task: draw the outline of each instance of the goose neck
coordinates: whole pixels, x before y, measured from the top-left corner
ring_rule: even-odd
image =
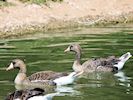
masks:
[[[27,78],[26,73],[18,73],[16,77],[14,82],[17,84],[23,84],[23,82],[26,78],[26,76]]]
[[[24,65],[20,67],[19,73],[26,73],[27,69],[26,71],[26,66]]]
[[[81,65],[80,62],[81,53],[80,52],[76,52],[75,57],[75,61],[73,62],[77,65]]]

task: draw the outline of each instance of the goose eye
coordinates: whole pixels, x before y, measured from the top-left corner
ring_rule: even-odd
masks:
[[[70,51],[73,47],[72,44],[71,46],[70,44]]]

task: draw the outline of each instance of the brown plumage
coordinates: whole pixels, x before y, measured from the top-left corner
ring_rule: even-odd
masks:
[[[16,92],[11,93],[8,95],[7,96],[5,99],[6,100],[13,100],[18,99],[23,100],[27,100],[32,97],[35,96],[39,96],[44,94],[44,90],[39,88],[34,88],[36,89],[32,89],[18,90],[14,91]]]
[[[19,72],[16,77],[14,82],[17,84],[23,84],[30,85],[28,84],[35,85],[54,85],[56,84],[52,81],[55,79],[59,77],[69,75],[66,73],[57,72],[49,71],[43,71],[35,73],[28,77],[26,75],[26,66],[24,62],[22,60],[18,59],[14,59],[13,62],[12,60],[8,68],[6,69],[7,71],[13,69],[17,69],[15,68],[19,69]]]
[[[128,52],[120,57],[118,58],[114,56],[110,56],[106,58],[103,58],[91,59],[87,61],[82,64],[80,63],[81,53],[81,48],[79,44],[73,44],[69,46],[68,47],[65,51],[66,52],[70,52],[68,51],[76,53],[75,54],[75,59],[73,65],[73,70],[77,72],[84,71],[82,72],[87,72],[102,71],[108,72],[113,71],[117,71],[123,68],[123,67],[125,63],[132,55],[131,56],[130,52]]]
[[[45,71],[43,71],[35,73],[28,77],[30,81],[31,79],[31,81],[34,80],[53,80],[60,77],[65,76],[69,75],[68,74],[64,72],[61,73],[61,72]]]
[[[114,56],[111,56],[107,58],[102,58],[92,59],[91,61],[91,59],[87,61],[82,64],[83,68],[85,71],[86,72],[100,71],[104,71],[108,72],[109,71],[113,71],[113,65],[118,61],[120,60]]]

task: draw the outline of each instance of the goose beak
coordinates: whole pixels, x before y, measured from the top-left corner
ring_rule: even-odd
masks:
[[[8,71],[14,68],[13,65],[13,64],[12,62],[6,70],[7,71]]]
[[[68,48],[63,51],[66,52],[70,51],[70,50],[69,46]]]

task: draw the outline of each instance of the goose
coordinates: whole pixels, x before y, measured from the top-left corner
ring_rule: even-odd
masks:
[[[12,60],[9,66],[6,70],[8,71],[12,69],[19,69],[19,72],[16,77],[14,81],[15,84],[24,85],[39,85],[44,86],[42,85],[49,86],[55,86],[57,84],[58,86],[58,82],[63,81],[61,80],[65,81],[62,79],[65,78],[68,80],[63,83],[65,84],[61,84],[64,85],[69,84],[73,82],[74,81],[75,77],[79,76],[81,73],[82,72],[75,73],[73,72],[69,74],[61,72],[45,71],[41,71],[33,74],[28,77],[26,75],[26,66],[24,62],[25,61],[23,61],[20,59],[16,59]],[[73,81],[70,82],[69,80],[73,80]],[[62,76],[63,78],[61,78]]]
[[[82,72],[81,71],[85,73],[87,73],[97,71],[110,72],[114,72],[118,71],[122,69],[126,61],[131,57],[132,57],[131,53],[129,52],[128,52],[124,54],[120,57],[118,58],[114,56],[110,56],[106,58],[103,58],[91,59],[87,61],[82,64],[80,63],[81,53],[81,48],[79,44],[72,44],[68,46],[67,49],[64,50],[64,52],[74,52],[75,54],[75,59],[72,67],[75,72],[80,72],[78,71]]]
[[[56,93],[52,93],[44,95],[44,91],[45,92],[43,89],[39,88],[35,88],[33,89],[29,89],[21,90],[17,90],[14,92],[8,95],[5,100],[52,100],[53,97],[59,94],[58,92]]]
[[[28,100],[28,99],[33,97],[36,96],[42,96],[44,92],[44,90],[40,88],[36,88],[32,89],[27,89],[21,90],[17,90],[12,93],[11,93],[4,99],[7,100]]]
[[[15,84],[22,85],[30,85],[37,86],[35,85],[40,86],[55,86],[56,85],[53,81],[45,79],[45,81],[41,82],[42,81],[38,82],[32,82],[28,76],[27,78],[26,71],[26,66],[24,62],[25,61],[23,61],[20,59],[16,59],[12,60],[9,66],[6,70],[7,71],[14,69],[19,69],[19,71],[14,81]],[[32,77],[32,76],[33,75],[29,76]],[[47,71],[46,73],[48,73]]]

